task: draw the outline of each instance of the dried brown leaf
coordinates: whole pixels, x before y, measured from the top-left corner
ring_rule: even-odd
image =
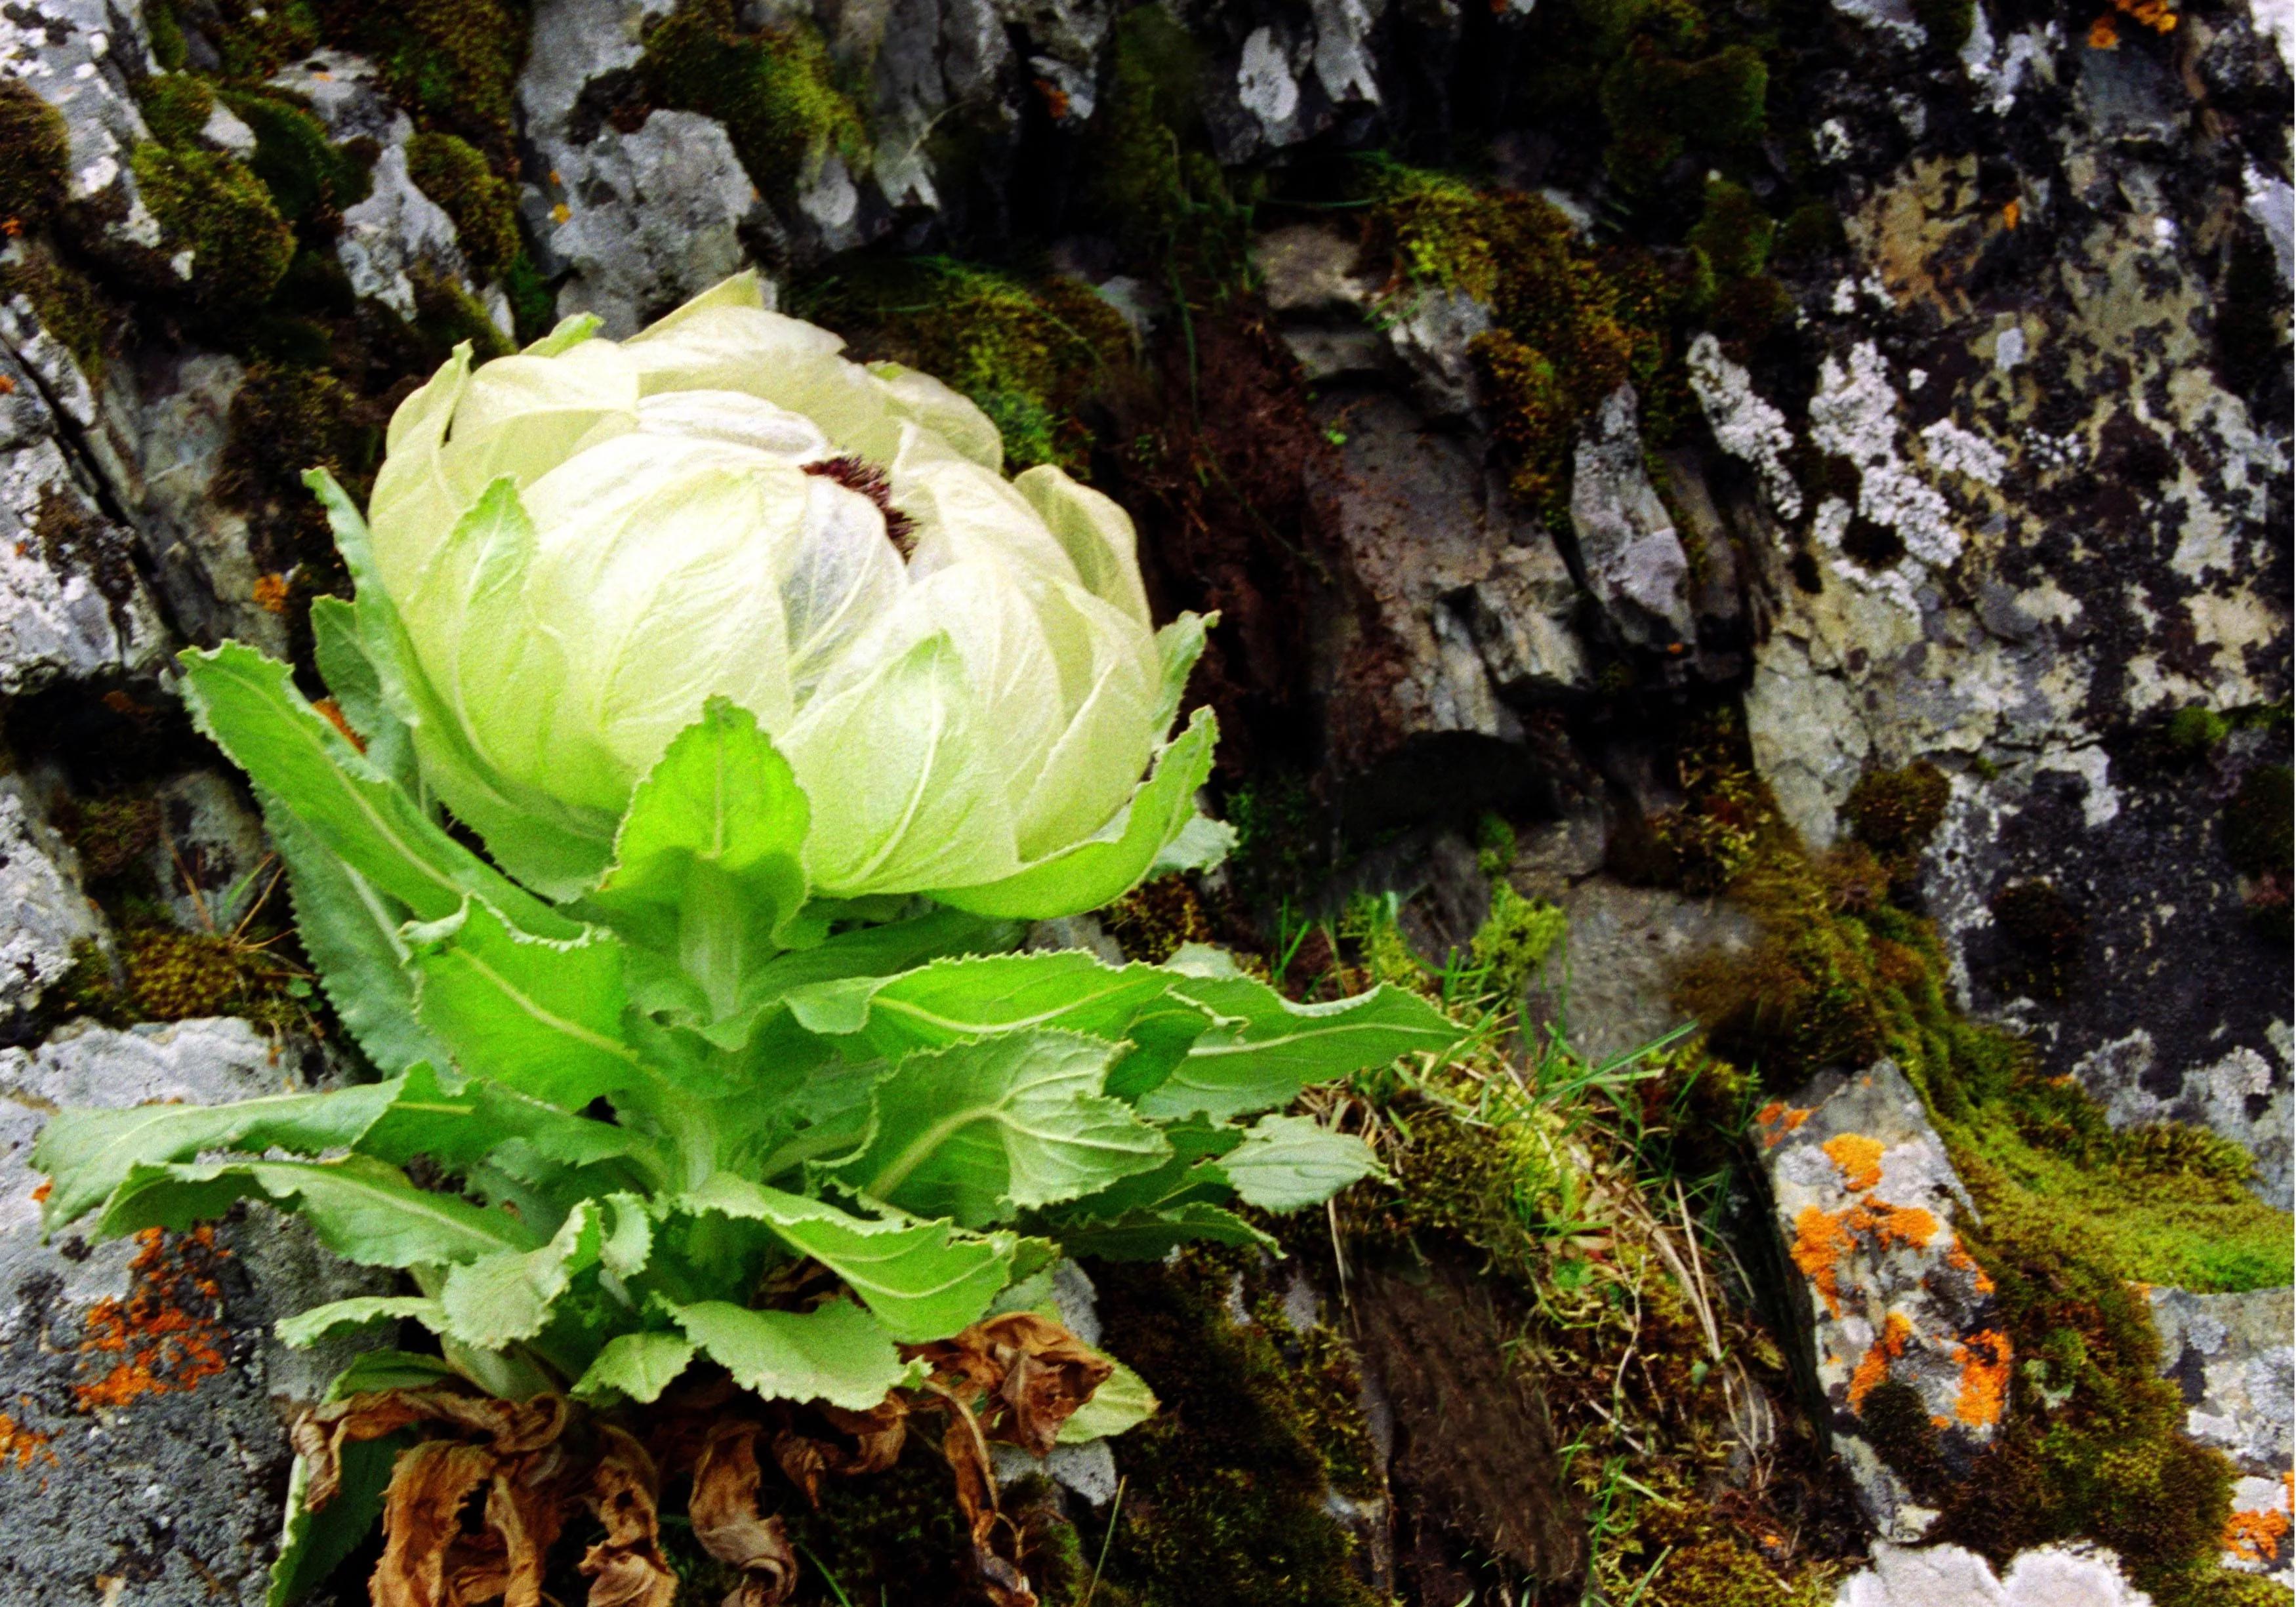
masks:
[[[742,1570],[746,1578],[726,1600],[725,1607],[779,1607],[795,1589],[798,1562],[780,1515],[761,1513],[757,1503],[760,1474],[755,1445],[764,1425],[751,1421],[732,1420],[714,1424],[696,1466],[688,1508],[696,1539],[713,1558]]]
[[[488,1480],[497,1464],[494,1454],[485,1447],[447,1441],[429,1441],[409,1449],[396,1463],[382,1519],[386,1546],[370,1582],[373,1607],[456,1607],[468,1599],[459,1588],[462,1566],[451,1556],[462,1537],[462,1511],[468,1499]]]
[[[677,1582],[660,1546],[657,1471],[652,1458],[636,1439],[609,1424],[597,1424],[601,1447],[584,1499],[606,1530],[604,1537],[588,1550],[578,1568],[591,1581],[587,1607],[671,1607]]]

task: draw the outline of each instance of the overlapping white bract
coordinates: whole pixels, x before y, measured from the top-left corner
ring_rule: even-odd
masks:
[[[608,844],[635,785],[714,695],[750,711],[792,765],[812,808],[806,862],[813,888],[830,896],[961,890],[1001,882],[1118,824],[1168,724],[1200,632],[1183,620],[1160,647],[1150,623],[1128,518],[1115,503],[1048,466],[1004,480],[997,430],[971,401],[921,373],[846,361],[835,335],[764,308],[757,281],[746,275],[722,284],[625,343],[599,339],[576,320],[525,353],[476,367],[460,352],[398,408],[370,507],[375,559],[430,693],[430,719],[413,722],[426,780],[484,832],[489,798]],[[906,558],[878,496],[856,482],[873,471],[914,539]]]

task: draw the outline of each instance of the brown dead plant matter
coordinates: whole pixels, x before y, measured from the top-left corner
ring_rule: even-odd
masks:
[[[898,1460],[914,1422],[934,1424],[970,1533],[981,1598],[994,1607],[1035,1607],[1018,1528],[1000,1511],[988,1445],[1001,1441],[1041,1456],[1112,1368],[1052,1319],[1021,1311],[989,1317],[952,1338],[906,1350],[931,1371],[919,1388],[894,1390],[870,1411],[758,1399],[718,1370],[690,1375],[652,1406],[602,1413],[554,1394],[512,1402],[451,1385],[360,1394],[308,1411],[291,1429],[292,1446],[308,1464],[307,1505],[322,1509],[340,1492],[343,1447],[420,1427],[432,1435],[398,1456],[383,1509],[384,1549],[369,1585],[374,1607],[543,1607],[549,1554],[570,1520],[586,1513],[603,1530],[579,1562],[590,1607],[672,1607],[678,1581],[660,1546],[660,1495],[665,1480],[691,1479],[686,1512],[701,1547],[742,1577],[722,1607],[778,1607],[798,1587],[798,1560],[781,1514],[768,1510],[764,1483],[768,1466],[816,1507],[823,1480],[885,1472]]]

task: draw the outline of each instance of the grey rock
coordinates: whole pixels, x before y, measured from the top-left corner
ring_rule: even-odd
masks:
[[[518,96],[529,135],[544,143],[567,139],[579,97],[591,82],[611,72],[634,67],[643,53],[642,28],[648,18],[666,14],[674,8],[674,0],[542,0],[534,9],[527,57],[519,79]]]
[[[140,4],[116,5],[106,0],[45,0],[37,7],[17,6],[0,15],[0,70],[28,84],[62,115],[70,140],[65,184],[67,199],[90,227],[85,230],[92,244],[121,264],[147,272],[160,266],[161,226],[140,197],[128,160],[135,145],[151,137],[128,86],[123,55],[139,70],[149,45],[143,33]],[[176,269],[177,277],[189,278],[187,261]]]
[[[2292,1165],[2292,1127],[2296,1127],[2296,1103],[2291,1100],[2290,1028],[2277,1018],[2267,1030],[2267,1045],[2218,1045],[2197,1063],[2167,1064],[2153,1033],[2142,1025],[2082,1054],[2070,1067],[2071,1073],[2103,1106],[2115,1127],[2131,1127],[2178,1119],[2211,1129],[2246,1145],[2257,1158],[2254,1185],[2260,1196],[2287,1209],[2296,1188],[2296,1165]]]
[[[65,426],[47,405],[52,394],[19,355],[43,356],[37,340],[0,349],[0,376],[14,384],[9,423],[21,444],[0,455],[0,693],[23,693],[64,680],[155,668],[165,651],[166,632],[132,565],[132,537],[107,517],[94,502],[85,475],[58,434]],[[29,310],[20,305],[0,309],[0,334],[19,341]]]
[[[386,148],[373,168],[372,191],[367,198],[345,210],[335,250],[357,297],[376,300],[409,322],[416,316],[417,279],[424,275],[460,282],[468,289],[466,271],[454,225],[445,211],[417,187],[409,175],[405,147]]]
[[[721,124],[695,113],[657,111],[636,133],[578,146],[545,136],[541,142],[553,178],[547,189],[529,184],[521,201],[545,274],[566,276],[557,293],[560,316],[588,312],[600,317],[608,336],[627,337],[649,320],[741,269],[748,258],[740,232],[766,212]]]
[[[365,57],[324,46],[284,67],[268,81],[304,99],[333,141],[340,143],[365,137],[385,148],[405,143],[414,131],[412,122],[382,88],[375,64]]]
[[[1311,0],[1307,16],[1280,12],[1250,30],[1233,54],[1221,57],[1207,73],[1206,119],[1222,164],[1235,164],[1312,139],[1355,111],[1379,107],[1384,100],[1371,37],[1386,10],[1385,0]]]
[[[29,799],[20,776],[0,777],[0,1019],[18,1016],[36,1006],[46,988],[71,967],[76,945],[100,938],[103,925],[67,867],[70,857]]]
[[[1696,625],[1691,612],[1688,590],[1689,565],[1679,537],[1644,468],[1635,393],[1623,384],[1604,401],[1591,427],[1577,444],[1570,511],[1588,588],[1621,638],[1642,648],[1668,648],[1695,642]]]
[[[1837,1607],[2153,1607],[2151,1596],[2128,1583],[2117,1561],[2108,1554],[2076,1546],[2050,1546],[2018,1554],[1998,1578],[1984,1558],[1956,1546],[1914,1549],[1882,1541],[1874,1546],[1872,1566],[1846,1579],[1836,1599]]]
[[[1795,1096],[1767,1105],[1756,1119],[1787,1260],[1799,1270],[1824,1421],[1865,1513],[1882,1538],[1902,1545],[1923,1538],[1937,1513],[1921,1505],[1866,1438],[1864,1412],[1874,1390],[1910,1388],[1932,1423],[1948,1467],[1964,1466],[1997,1433],[2008,1396],[2009,1345],[1995,1324],[1991,1283],[1961,1245],[1954,1224],[1973,1207],[1919,1097],[1894,1062],[1885,1060],[1859,1073],[1826,1072]]]
[[[259,569],[250,549],[250,529],[244,517],[221,504],[214,487],[229,435],[229,410],[245,374],[238,360],[222,354],[188,353],[171,358],[152,371],[138,440],[142,489],[139,527],[154,561],[157,583],[177,624],[204,643],[234,636],[281,659],[288,656],[286,621],[255,600]]]
[[[1283,225],[1259,234],[1251,245],[1251,258],[1269,308],[1281,316],[1332,316],[1360,322],[1372,307],[1375,287],[1362,272],[1360,243],[1335,226],[1314,222]]]
[[[1463,416],[1473,407],[1476,398],[1476,371],[1471,348],[1473,340],[1491,328],[1491,309],[1464,291],[1456,289],[1423,291],[1387,328],[1391,348],[1414,383],[1418,398],[1432,418]]]
[[[201,141],[215,149],[242,158],[253,154],[258,143],[254,132],[226,105],[217,102],[199,133]]]
[[[2296,1401],[2296,1292],[2286,1288],[2210,1295],[2159,1287],[2149,1297],[2161,1349],[2161,1374],[2177,1383],[2187,1405],[2186,1432],[2194,1439],[2225,1452],[2243,1473],[2273,1480],[2296,1464],[2296,1432],[2292,1432],[2292,1401]]]
[[[0,1050],[0,1390],[27,1463],[0,1470],[0,1601],[160,1607],[254,1606],[263,1601],[288,1455],[283,1423],[296,1401],[309,1401],[353,1351],[343,1346],[306,1357],[288,1353],[268,1335],[272,1322],[312,1304],[380,1288],[373,1278],[319,1253],[300,1225],[257,1207],[211,1234],[86,1245],[73,1233],[50,1242],[42,1234],[28,1155],[48,1111],[65,1104],[121,1106],[167,1099],[210,1103],[280,1091],[293,1079],[276,1049],[240,1020],[209,1020],[119,1032],[86,1024],[65,1030],[35,1051]],[[121,1308],[134,1295],[179,1315],[183,1329],[169,1346],[139,1335]],[[94,1341],[124,1336],[127,1350],[102,1349]]]
[[[1509,547],[1496,557],[1490,573],[1470,588],[1467,612],[1472,636],[1493,683],[1509,699],[1519,701],[1546,701],[1590,689],[1594,679],[1583,648],[1571,626],[1582,595],[1563,559],[1544,530],[1533,530],[1525,545]]]
[[[1593,1062],[1627,1054],[1663,1037],[1690,1019],[1669,1003],[1674,979],[1685,966],[1702,955],[1747,954],[1759,937],[1759,928],[1744,913],[1723,902],[1694,900],[1665,890],[1633,887],[1592,873],[1601,866],[1599,827],[1582,820],[1565,824],[1554,841],[1543,845],[1545,863],[1519,864],[1514,880],[1521,890],[1558,902],[1569,918],[1568,937],[1559,959],[1551,959],[1532,988],[1525,1020],[1556,1021],[1578,1054]]]
[[[869,187],[879,199],[865,231],[872,235],[890,221],[890,209],[938,208],[955,198],[943,195],[931,144],[936,131],[947,123],[967,126],[986,151],[1002,148],[1018,127],[1021,64],[1014,55],[1006,23],[1014,15],[988,0],[868,0],[840,8],[831,46],[840,59],[869,63],[866,111],[874,148]],[[1087,40],[1103,37],[1112,12],[1098,4],[1080,4],[1066,26],[1055,22],[1044,44],[1064,69],[1062,77],[1073,83],[1088,61]]]

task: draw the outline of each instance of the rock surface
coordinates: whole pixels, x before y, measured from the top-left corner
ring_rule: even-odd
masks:
[[[1806,1282],[1818,1386],[1824,1393],[1834,1439],[1866,1515],[1884,1539],[1901,1544],[1921,1539],[1933,1519],[1873,1447],[1881,1422],[1934,1427],[1939,1451],[1948,1467],[1965,1466],[2001,1425],[2015,1359],[2008,1338],[1995,1323],[1992,1282],[1963,1248],[1954,1225],[1972,1206],[1917,1095],[1893,1062],[1882,1060],[1861,1073],[1827,1073],[1792,1098],[1766,1105],[1755,1119],[1787,1257]]]
[[[224,1018],[121,1032],[88,1025],[60,1033],[36,1050],[0,1049],[0,1601],[191,1607],[263,1602],[286,1465],[283,1420],[295,1403],[313,1401],[348,1356],[341,1347],[291,1353],[270,1338],[271,1323],[316,1302],[377,1290],[374,1280],[319,1251],[302,1226],[257,1207],[215,1227],[89,1244],[80,1229],[45,1239],[28,1153],[48,1112],[61,1105],[123,1106],[156,1100],[210,1103],[278,1092],[301,1082],[294,1049],[283,1054],[240,1020]]]

